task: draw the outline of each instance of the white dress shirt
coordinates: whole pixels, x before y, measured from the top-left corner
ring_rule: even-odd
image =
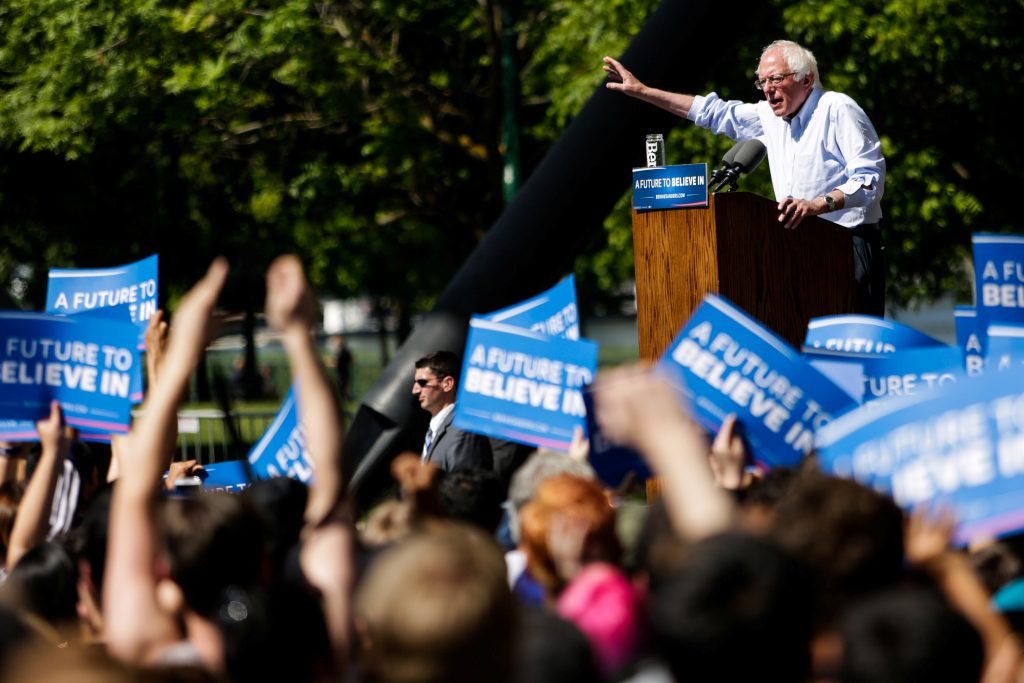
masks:
[[[846,197],[844,208],[820,216],[848,228],[878,222],[882,216],[880,204],[884,189],[885,164],[878,135],[864,111],[848,96],[815,87],[791,121],[775,115],[765,99],[755,104],[723,100],[714,93],[695,97],[687,117],[697,125],[736,140],[759,138],[766,146],[774,192],[778,201],[790,196],[801,199],[813,199],[835,189],[841,190]]]

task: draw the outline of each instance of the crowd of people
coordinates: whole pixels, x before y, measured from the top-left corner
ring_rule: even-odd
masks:
[[[664,380],[645,366],[604,372],[593,386],[595,418],[605,436],[640,453],[659,483],[637,532],[623,525],[621,491],[612,491],[594,475],[582,437],[568,454],[538,450],[523,462],[450,425],[460,366],[451,353],[431,354],[416,364],[411,393],[432,418],[421,452],[400,454],[392,463],[393,490],[371,510],[358,509],[346,493],[342,463],[343,429],[338,400],[315,344],[316,303],[297,257],[275,260],[267,274],[266,320],[279,333],[295,386],[314,476],[309,486],[284,477],[257,482],[239,494],[182,490],[173,483],[197,465],[174,461],[177,410],[215,324],[214,308],[229,268],[218,259],[180,303],[170,329],[158,313],[147,335],[148,385],[143,408],[127,437],[115,438],[108,464],[64,426],[59,403],[37,425],[38,445],[11,444],[0,453],[0,679],[12,681],[364,681],[369,683],[629,681],[635,683],[707,681],[1008,682],[1020,679],[1024,606],[1024,558],[1017,538],[977,541],[966,549],[950,545],[956,521],[942,509],[901,510],[889,498],[852,481],[822,475],[811,454],[799,468],[758,471],[733,417],[711,438],[689,418]],[[782,41],[764,50],[755,83],[766,99],[757,106],[649,89],[614,58],[604,60],[610,88],[668,109],[736,139],[766,138],[782,224],[792,229],[807,216],[822,215],[854,231],[859,301],[868,310],[884,302],[879,223],[884,167],[876,132],[853,100],[822,91],[813,54]],[[790,166],[803,145],[823,155],[819,165]]]
[[[469,462],[444,470],[420,453],[403,453],[392,462],[395,489],[370,510],[357,510],[345,495],[338,399],[314,342],[316,306],[298,258],[281,256],[269,268],[265,314],[281,338],[296,386],[315,476],[309,487],[286,478],[256,482],[242,493],[180,493],[165,484],[192,464],[173,462],[177,409],[214,325],[214,307],[229,266],[218,260],[181,302],[169,330],[159,315],[148,339],[149,382],[143,407],[128,436],[114,444],[111,470],[79,477],[72,514],[61,482],[90,455],[63,424],[58,403],[38,424],[38,452],[14,444],[4,455],[0,501],[5,578],[0,590],[0,676],[2,680],[321,681],[439,682],[444,681],[1015,681],[1020,670],[1024,569],[1013,538],[955,550],[950,544],[955,521],[938,509],[904,514],[891,500],[852,481],[827,477],[808,459],[801,468],[755,471],[735,420],[727,420],[713,441],[689,418],[664,380],[644,366],[602,373],[595,386],[595,417],[608,437],[641,453],[661,484],[638,533],[622,533],[619,495],[597,479],[581,439],[569,454],[537,450],[505,480],[486,464]],[[418,383],[416,395],[438,379],[433,370]]]

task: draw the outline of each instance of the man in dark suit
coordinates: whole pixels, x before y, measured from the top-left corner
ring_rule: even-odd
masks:
[[[415,376],[412,392],[422,408],[431,414],[430,426],[425,437],[422,453],[422,462],[429,462],[445,472],[474,467],[492,469],[493,459],[491,446],[487,437],[458,429],[452,425],[460,364],[457,354],[446,351],[436,351],[418,360],[415,365]]]

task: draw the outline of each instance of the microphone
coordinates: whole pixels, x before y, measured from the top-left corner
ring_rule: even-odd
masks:
[[[715,192],[720,191],[728,185],[728,191],[735,191],[740,175],[751,172],[762,162],[766,155],[766,148],[759,140],[753,139],[744,142],[737,146],[739,148],[733,158],[732,166],[726,170],[717,186],[709,189]]]
[[[740,141],[733,145],[724,155],[720,166],[714,170],[709,180],[709,186],[713,185],[721,181],[727,171],[732,168],[734,159],[738,151],[745,145],[747,141]]]

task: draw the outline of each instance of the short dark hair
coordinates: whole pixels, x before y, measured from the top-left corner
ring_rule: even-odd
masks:
[[[911,683],[931,681],[978,681],[984,665],[984,650],[981,637],[966,619],[937,594],[926,588],[902,586],[886,590],[856,602],[844,616],[841,626],[844,656],[838,678],[845,683]]]
[[[806,570],[798,560],[767,539],[733,532],[711,537],[692,546],[680,567],[661,582],[651,602],[653,635],[658,650],[677,680],[716,680],[725,683],[757,680],[765,676],[765,663],[770,662],[772,680],[795,682],[805,680],[810,670],[809,650],[813,619],[813,593]]]
[[[441,379],[450,375],[458,385],[461,364],[458,354],[450,351],[442,350],[428,354],[415,362],[415,369],[427,368],[436,376]]]
[[[501,505],[504,499],[501,484],[497,474],[493,471],[480,468],[469,468],[443,474],[438,489],[442,507],[450,517],[473,525],[493,534],[496,530],[503,513]]]

